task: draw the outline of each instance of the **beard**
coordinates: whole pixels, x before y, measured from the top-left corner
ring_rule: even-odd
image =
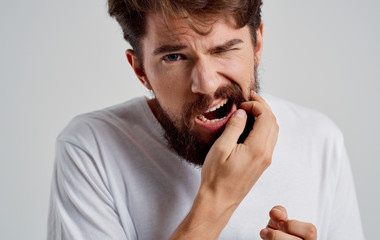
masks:
[[[170,149],[187,161],[197,166],[203,166],[207,154],[217,138],[222,134],[223,130],[216,134],[213,140],[207,142],[200,139],[194,131],[194,118],[208,109],[214,99],[221,98],[232,102],[238,106],[249,98],[245,98],[242,89],[234,82],[229,85],[217,89],[214,96],[202,95],[195,101],[186,105],[183,110],[181,119],[177,121],[173,121],[165,110],[161,106],[157,98],[153,98],[152,101],[157,112],[157,118],[164,130],[164,137]],[[260,88],[257,75],[257,69],[255,66],[254,73],[254,79],[251,80],[250,89],[258,92]]]

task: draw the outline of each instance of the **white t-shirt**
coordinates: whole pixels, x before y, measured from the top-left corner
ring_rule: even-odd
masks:
[[[168,239],[190,210],[199,187],[201,169],[188,163],[169,150],[162,136],[163,130],[151,111],[144,96],[106,109],[75,117],[57,138],[55,164],[52,182],[47,239],[118,239]],[[280,129],[278,140],[272,159],[272,163],[239,206],[222,232],[219,239],[241,239],[260,240],[259,231],[267,225],[269,218],[268,213],[273,206],[282,205],[287,209],[289,218],[312,223],[317,227],[319,240],[331,240],[364,239],[351,171],[341,132],[337,128],[328,118],[318,112],[304,108],[268,95],[263,95],[276,116]]]

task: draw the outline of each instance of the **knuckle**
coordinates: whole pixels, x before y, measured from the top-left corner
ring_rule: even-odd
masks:
[[[273,113],[271,111],[271,119],[273,122],[273,123],[277,124],[277,119]]]
[[[278,131],[279,127],[277,119],[275,116],[275,115],[272,114],[272,119],[275,126]]]
[[[306,233],[306,238],[315,238],[317,235],[317,231],[316,227],[312,224],[308,224],[307,230]]]
[[[259,161],[259,165],[266,169],[268,167],[269,167],[272,161],[272,155],[268,149],[267,145],[268,144],[258,145],[254,152],[254,159],[260,159]]]
[[[252,105],[251,106],[252,110],[257,108],[259,104],[260,103],[256,101],[252,101]]]
[[[265,159],[264,157],[263,166],[265,169],[269,167],[271,165],[272,159],[271,157],[266,157]]]
[[[255,148],[254,155],[255,153],[255,157],[259,158],[263,158],[263,157],[265,154],[266,150],[264,145],[259,145]]]
[[[279,235],[275,232],[277,231],[272,231],[274,230],[270,231],[269,230],[267,237],[268,235],[268,239],[277,239],[277,235]]]
[[[214,144],[214,151],[222,155],[225,155],[226,153],[226,148],[220,144],[216,144],[215,146]]]

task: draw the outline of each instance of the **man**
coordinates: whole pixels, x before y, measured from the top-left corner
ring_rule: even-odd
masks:
[[[270,96],[263,98],[256,93],[259,89],[256,69],[260,61],[263,44],[263,24],[261,20],[261,1],[225,1],[109,0],[109,13],[116,18],[133,49],[125,52],[128,60],[141,83],[155,94],[152,99],[138,98],[122,104],[75,118],[58,137],[50,207],[48,239],[260,239],[328,239],[364,239],[349,165],[341,135],[333,123],[321,114]]]

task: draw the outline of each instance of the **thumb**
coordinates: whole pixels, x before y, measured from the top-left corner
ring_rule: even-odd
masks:
[[[242,133],[244,129],[247,118],[247,115],[245,111],[239,108],[228,121],[224,130],[220,137],[216,140],[214,144],[210,150],[210,152],[218,151],[218,153],[213,153],[218,155],[218,158],[223,160],[227,159],[230,154],[236,145],[239,137]]]
[[[272,208],[269,213],[270,219],[268,223],[268,227],[276,229],[280,229],[280,227],[279,223],[288,220],[287,212],[285,208],[282,206],[276,206]]]

